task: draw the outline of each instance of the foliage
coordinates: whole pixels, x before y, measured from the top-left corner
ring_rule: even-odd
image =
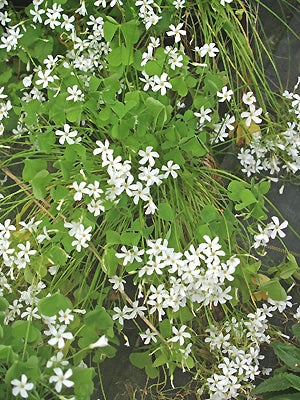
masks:
[[[130,356],[131,364],[145,371],[149,378],[160,379],[162,369],[173,384],[175,370],[189,371],[193,376],[198,395],[209,399],[246,398],[254,387],[255,377],[260,374],[261,347],[275,333],[268,320],[277,311],[282,312],[292,306],[286,288],[294,285],[300,274],[294,256],[287,251],[287,261],[272,269],[263,259],[271,240],[284,238],[288,222],[269,215],[267,196],[271,179],[279,164],[268,160],[276,155],[288,173],[298,171],[298,94],[290,92],[276,97],[260,74],[260,59],[255,60],[241,20],[245,13],[254,27],[256,15],[252,6],[226,0],[202,1],[107,1],[35,0],[23,10],[17,10],[1,1],[0,87],[0,166],[2,173],[0,200],[1,217],[0,228],[0,354],[1,398],[91,399],[96,381],[101,381],[100,364],[117,355],[117,347],[138,340]],[[220,169],[219,162],[231,145],[244,167],[236,174]],[[291,369],[290,345],[277,341],[273,347]],[[284,373],[282,377],[283,386],[297,388],[296,374]],[[278,133],[282,136],[277,151],[269,137],[269,130]],[[126,336],[128,324],[135,326],[135,338]],[[253,158],[254,149],[259,149],[266,162]],[[285,113],[267,113],[269,105]],[[224,40],[225,35],[233,48],[227,51]],[[248,177],[266,171],[265,178]],[[232,56],[239,69],[232,67]]]

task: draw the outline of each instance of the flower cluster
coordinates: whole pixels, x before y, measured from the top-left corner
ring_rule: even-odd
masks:
[[[282,96],[291,101],[291,108],[290,110],[291,116],[296,120],[287,122],[287,129],[273,137],[269,137],[265,138],[259,131],[253,134],[253,139],[250,143],[248,149],[242,148],[237,156],[242,166],[242,171],[249,176],[256,173],[260,173],[264,171],[271,175],[279,174],[283,169],[294,174],[300,169],[300,158],[299,154],[300,144],[300,127],[299,123],[300,107],[300,96],[296,93],[285,91]],[[252,120],[256,123],[261,122],[261,118],[257,116],[261,113],[261,109],[255,110],[254,104],[255,98],[251,92],[251,96],[246,96],[244,102],[249,105],[251,111],[242,113],[242,117],[246,118],[246,125],[249,126]]]
[[[154,4],[154,0],[137,0],[135,3],[136,6],[139,7],[139,16],[142,20],[145,26],[146,30],[147,30],[152,26],[156,25],[162,17],[159,14],[161,14],[161,10],[159,6],[155,3]],[[158,14],[156,14],[154,9],[151,4],[155,6],[158,13]]]
[[[236,267],[240,262],[238,258],[233,256],[223,262],[222,259],[226,254],[221,248],[218,236],[211,240],[206,234],[203,243],[199,244],[196,248],[192,245],[182,254],[169,247],[167,239],[147,240],[148,247],[146,251],[135,248],[129,250],[124,246],[121,247],[122,252],[116,254],[116,257],[123,258],[123,266],[136,261],[140,264],[137,273],[139,281],[142,277],[143,287],[147,282],[150,286],[144,302],[150,312],[150,315],[156,312],[160,321],[168,309],[176,312],[181,308],[186,306],[189,302],[201,305],[209,306],[223,304],[233,298],[230,294],[231,286],[227,286],[228,281],[233,281]],[[168,282],[157,285],[153,283],[158,277],[160,282],[164,279],[166,273],[168,276]],[[131,311],[126,308],[123,312],[123,317],[129,316]],[[147,259],[143,261],[141,256],[146,256]],[[115,277],[116,283],[119,279]]]
[[[8,111],[12,109],[12,105],[10,100],[8,100],[5,102],[1,101],[0,104],[0,136],[3,135],[4,131],[4,126],[2,122],[3,119],[8,118]],[[1,87],[0,90],[0,99],[2,100],[7,98],[7,94],[6,96],[3,92],[5,87]]]
[[[263,246],[266,246],[270,239],[275,239],[277,235],[281,238],[285,237],[287,235],[283,231],[288,225],[288,221],[285,220],[285,221],[280,224],[278,217],[274,216],[271,218],[273,222],[268,223],[263,229],[259,223],[258,226],[259,233],[255,235],[254,236],[254,242],[253,247],[256,248]]]
[[[87,248],[91,239],[91,234],[92,226],[85,228],[83,224],[79,222],[73,221],[71,223],[67,222],[64,223],[64,227],[68,228],[69,230],[69,235],[74,238],[74,239],[70,245],[75,246],[77,251],[80,252],[83,248]],[[78,188],[77,194],[79,193],[79,189]],[[100,204],[99,207],[101,207]],[[95,215],[95,210],[94,213]]]
[[[177,171],[180,167],[171,160],[167,164],[162,166],[161,170],[155,167],[155,159],[159,158],[159,154],[153,150],[153,146],[149,146],[144,150],[140,150],[138,154],[141,157],[139,161],[140,167],[137,182],[131,172],[131,161],[127,160],[123,161],[121,156],[114,157],[114,150],[110,148],[107,138],[104,143],[100,141],[96,141],[97,147],[92,154],[96,155],[101,154],[102,162],[102,167],[105,167],[110,179],[107,180],[108,186],[105,191],[99,188],[99,182],[95,181],[94,184],[86,185],[86,182],[79,183],[74,182],[73,186],[76,191],[74,196],[74,200],[79,201],[84,193],[99,200],[89,203],[88,210],[94,212],[98,216],[96,202],[100,208],[103,200],[99,199],[100,194],[104,193],[105,200],[118,202],[117,197],[123,193],[132,198],[134,204],[138,204],[140,200],[146,202],[144,208],[146,214],[153,214],[157,208],[151,195],[150,190],[153,185],[159,186],[170,174],[173,178],[177,178]]]
[[[238,321],[233,317],[230,321],[226,321],[223,326],[219,328],[213,324],[206,332],[210,335],[204,341],[209,343],[210,349],[215,355],[217,350],[221,356],[215,372],[207,381],[208,390],[210,394],[209,400],[224,400],[234,398],[239,398],[240,394],[246,389],[248,393],[253,390],[255,377],[260,373],[259,364],[264,357],[260,352],[260,345],[263,343],[269,343],[270,337],[265,333],[268,328],[267,318],[275,308],[264,305],[262,308],[258,308],[255,312],[247,315],[247,320],[243,319]]]
[[[26,265],[30,264],[31,256],[35,255],[38,252],[36,250],[31,248],[31,242],[28,240],[22,243],[17,243],[13,236],[13,232],[16,231],[16,226],[12,224],[10,219],[6,219],[3,224],[0,222],[0,256],[2,256],[3,262],[5,266],[9,268],[8,274],[13,281],[15,270],[19,271],[20,270],[26,268]],[[29,232],[36,231],[37,227],[42,221],[36,221],[32,220],[27,225],[24,221],[19,223],[22,227],[20,231],[28,230]]]

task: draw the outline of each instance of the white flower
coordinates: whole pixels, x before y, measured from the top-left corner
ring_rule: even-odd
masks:
[[[169,178],[167,177],[171,174],[172,177],[175,178],[178,176],[177,172],[175,171],[180,169],[180,166],[178,164],[174,164],[172,159],[167,162],[167,166],[162,166],[162,170],[165,171],[164,178]]]
[[[155,164],[155,159],[153,158],[158,158],[159,156],[160,155],[156,152],[151,150],[154,148],[151,146],[147,146],[145,151],[141,150],[140,149],[138,153],[141,157],[141,161],[140,159],[139,164],[143,165],[147,163],[147,161],[152,168]]]
[[[70,322],[74,320],[74,316],[70,313],[73,312],[69,309],[65,309],[67,310],[60,310],[59,313],[59,319],[58,317],[59,322],[63,323],[67,325],[71,323]]]
[[[179,68],[183,66],[182,59],[183,61],[183,56],[179,54],[175,53],[174,55],[172,54],[169,59],[168,62],[168,64],[170,64],[172,70],[175,70],[176,66],[177,67]]]
[[[47,58],[44,59],[43,62],[48,70],[49,70],[53,69],[56,65],[58,60],[58,56],[55,57],[55,59],[52,55],[48,55]]]
[[[148,30],[152,25],[156,25],[158,22],[162,17],[157,16],[153,11],[152,13],[148,15],[145,19],[145,28]]]
[[[87,194],[89,193],[89,189],[84,186],[86,186],[86,182],[81,182],[78,184],[76,180],[75,182],[73,182],[72,186],[75,190],[76,192],[74,196],[74,200],[76,201],[80,201],[82,198],[83,194]]]
[[[115,254],[117,258],[124,258],[123,263],[124,267],[125,266],[129,263],[131,264],[133,262],[134,258],[134,257],[131,250],[126,250],[128,249],[124,246],[122,246],[121,249],[122,253],[117,253]]]
[[[63,21],[61,25],[61,28],[66,30],[67,31],[74,30],[75,28],[73,24],[74,20],[75,22],[75,17],[73,16],[69,17],[68,15],[64,14],[62,15]]]
[[[145,78],[140,78],[138,79],[146,84],[144,86],[143,89],[145,91],[149,90],[150,86],[152,89],[154,82],[153,77],[149,77],[147,73],[144,71],[142,71],[142,73],[144,77]]]
[[[55,29],[56,26],[60,26],[62,24],[56,19],[60,18],[56,15],[58,14],[47,12],[46,14],[48,17],[49,18],[44,21],[44,25],[50,24],[49,25],[51,29]]]
[[[150,198],[150,190],[148,186],[147,186],[143,188],[142,183],[140,182],[135,183],[137,184],[131,185],[131,186],[133,190],[133,200],[134,204],[138,204],[139,200],[140,199],[142,199],[144,201],[148,201]]]
[[[233,92],[232,90],[228,90],[227,86],[225,86],[222,88],[222,92],[217,92],[217,96],[220,97],[219,103],[220,102],[230,101],[233,94]]]
[[[256,109],[254,105],[252,104],[250,104],[250,111],[248,112],[242,112],[241,117],[242,118],[246,118],[246,120],[245,122],[247,127],[250,127],[252,119],[256,124],[260,124],[258,123],[262,122],[262,119],[258,117],[262,112],[262,108]]]
[[[27,391],[29,391],[33,389],[34,385],[33,383],[27,383],[27,376],[24,374],[21,375],[21,380],[13,379],[11,382],[11,383],[14,387],[12,388],[12,392],[14,396],[18,396],[19,395],[23,398],[28,398],[28,395]]]
[[[124,323],[124,319],[129,319],[131,318],[130,315],[132,311],[132,309],[125,305],[122,310],[118,307],[114,307],[115,314],[112,317],[113,321],[114,320],[118,319],[118,321],[122,326]]]
[[[59,393],[61,392],[62,388],[63,385],[69,388],[73,386],[74,384],[75,383],[67,378],[70,378],[72,375],[72,370],[71,368],[67,370],[65,374],[63,373],[62,369],[58,367],[59,368],[54,368],[54,371],[56,375],[51,376],[49,379],[49,383],[51,383],[56,382],[55,386],[55,390]]]
[[[72,238],[74,236],[81,231],[84,227],[81,223],[73,221],[71,223],[67,222],[64,223],[64,227],[70,229],[69,234]]]
[[[197,46],[195,49],[196,52],[199,53],[201,57],[204,57],[207,53],[211,58],[216,57],[216,56],[219,51],[219,49],[217,48],[215,43],[211,43],[207,44],[206,42],[200,49]]]
[[[120,289],[124,291],[124,283],[126,283],[126,281],[120,276],[115,275],[110,278],[109,277],[109,282],[113,284],[113,287],[111,287],[115,290],[119,290]]]
[[[36,81],[36,85],[43,85],[43,88],[46,88],[50,82],[54,82],[54,77],[49,75],[51,74],[51,70],[45,70],[45,72],[41,71],[38,72],[38,76],[40,79]]]
[[[186,35],[186,31],[181,29],[183,27],[183,23],[179,23],[176,27],[172,24],[169,26],[170,29],[171,30],[165,33],[169,36],[175,36],[175,43],[179,42],[181,39],[181,35]]]
[[[228,4],[232,2],[234,0],[220,0],[220,4],[223,6],[225,6],[225,3],[229,3]]]
[[[103,212],[105,211],[105,207],[102,204],[102,200],[97,200],[97,201],[93,199],[87,206],[89,212],[90,212],[95,216],[101,215],[100,214],[101,210]]]
[[[59,141],[59,143],[63,145],[65,142],[65,141],[70,145],[74,144],[76,142],[71,138],[75,138],[77,135],[77,130],[71,131],[70,133],[70,125],[68,124],[64,124],[64,131],[58,130],[54,133],[58,136],[60,136]]]
[[[172,4],[174,5],[176,9],[183,8],[185,4],[185,0],[174,0]]]
[[[144,332],[146,333],[140,333],[140,336],[144,342],[145,345],[149,344],[151,340],[156,343],[157,342],[157,338],[155,336],[158,334],[155,332],[151,332],[149,328]]]
[[[33,9],[32,9],[29,11],[32,16],[33,14],[33,19],[32,19],[34,23],[38,23],[37,22],[41,23],[43,22],[41,16],[41,15],[45,13],[45,10],[41,9],[39,9],[36,7]]]
[[[167,73],[163,73],[160,78],[158,75],[153,76],[154,82],[152,89],[155,92],[160,90],[161,91],[161,95],[165,95],[166,93],[166,88],[172,88],[172,84],[167,81],[168,77]]]
[[[175,342],[179,341],[180,346],[183,346],[185,339],[186,338],[191,338],[191,334],[187,332],[185,332],[185,329],[188,327],[185,325],[183,325],[179,330],[175,327],[173,325],[172,330],[175,335],[175,336],[170,339],[171,342]]]
[[[273,222],[269,224],[268,223],[268,228],[271,232],[270,233],[271,238],[274,240],[277,234],[282,238],[286,236],[286,234],[281,230],[288,226],[288,221],[285,220],[281,225],[278,218],[279,217],[274,216],[271,218]]]
[[[78,85],[74,85],[73,87],[68,87],[67,90],[70,95],[65,99],[68,101],[72,100],[75,102],[79,101],[83,101],[84,100],[84,96],[81,90],[79,88],[78,90]]]
[[[28,241],[27,240],[25,245],[21,244],[19,244],[17,245],[21,251],[18,252],[18,258],[20,258],[24,257],[25,261],[28,262],[30,261],[29,255],[34,255],[36,252],[36,250],[30,250],[30,242]]]
[[[25,88],[26,87],[30,87],[32,82],[32,75],[28,75],[30,76],[25,76],[22,81]]]
[[[151,198],[145,206],[144,204],[145,213],[146,215],[153,214],[154,214],[157,209],[157,207]]]
[[[101,347],[105,347],[108,346],[108,340],[106,336],[104,335],[102,335],[96,342],[89,345],[89,348],[92,349]]]
[[[254,96],[252,91],[250,91],[248,92],[244,94],[243,93],[243,97],[242,100],[244,104],[248,105],[252,104],[257,101],[256,100],[255,96]]]
[[[11,221],[10,219],[6,219],[4,222],[4,224],[0,223],[0,237],[2,236],[4,238],[8,239],[10,236],[12,231],[16,230],[16,227],[10,223]]]
[[[65,339],[69,340],[73,339],[73,336],[71,332],[65,332],[67,325],[62,325],[57,327],[57,328],[51,325],[49,327],[49,332],[53,337],[47,342],[52,346],[58,345],[56,346],[60,349],[62,349],[65,345]]]
[[[207,120],[209,122],[211,121],[211,117],[208,114],[212,112],[211,108],[205,109],[204,106],[201,106],[199,114],[198,112],[194,112],[194,115],[200,119],[199,123],[202,124]]]
[[[272,298],[268,297],[268,303],[269,303],[275,307],[275,309],[279,309],[278,310],[281,314],[286,308],[287,307],[292,307],[293,304],[292,303],[290,300],[292,299],[292,296],[288,296],[287,295],[286,300],[278,301],[280,300],[273,300]]]
[[[60,364],[63,366],[65,366],[69,364],[70,363],[66,360],[63,360],[64,356],[63,352],[59,351],[58,351],[56,355],[53,356],[47,361],[46,368],[52,368],[53,364],[57,365]]]

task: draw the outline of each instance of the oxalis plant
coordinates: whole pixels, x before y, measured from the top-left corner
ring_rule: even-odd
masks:
[[[251,398],[256,378],[271,371],[261,365],[265,349],[275,338],[280,344],[281,332],[272,325],[272,316],[292,306],[293,300],[287,293],[299,276],[297,262],[282,242],[288,223],[277,213],[268,214],[265,197],[270,187],[270,179],[247,178],[261,170],[259,160],[252,161],[258,141],[262,132],[272,125],[274,116],[267,113],[267,101],[274,105],[274,95],[256,86],[255,68],[247,81],[248,61],[251,51],[242,23],[243,13],[254,18],[252,6],[229,0],[205,2],[179,1],[57,1],[35,0],[23,10],[17,10],[5,0],[0,2],[1,38],[0,94],[1,208],[0,239],[1,264],[0,277],[0,398],[61,399],[91,399],[96,381],[103,389],[101,370],[107,358],[118,357],[117,348],[125,345],[131,348],[130,361],[156,383],[164,383],[165,378],[175,387],[174,371],[178,369],[190,375],[193,392],[201,399]],[[288,172],[298,170],[298,134],[299,98],[293,92],[279,96],[280,107],[291,109],[288,134],[283,131],[279,149],[269,147],[264,154],[285,154],[281,162]],[[218,164],[227,145],[236,145],[244,170],[238,175],[219,169]],[[274,238],[280,238],[287,259],[275,269],[269,269],[263,257]],[[229,51],[223,46],[224,32],[229,35],[236,55],[237,37],[245,47],[240,70],[233,74]],[[128,323],[136,328],[132,337],[127,334]],[[227,24],[215,27],[223,19]]]

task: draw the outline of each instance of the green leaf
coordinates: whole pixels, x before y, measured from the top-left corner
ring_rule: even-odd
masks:
[[[133,49],[131,45],[126,47],[123,45],[120,46],[115,48],[107,55],[107,59],[109,66],[113,67],[117,67],[121,65],[128,65],[132,64],[133,60]]]
[[[116,253],[114,249],[107,247],[105,250],[104,255],[103,262],[104,260],[102,267],[105,273],[110,277],[116,274],[117,268],[119,264],[119,260],[115,255]]]
[[[196,227],[194,233],[197,240],[202,243],[203,241],[203,236],[206,235],[210,236],[211,235],[211,231],[208,224],[201,224]],[[192,232],[191,233],[192,235]]]
[[[30,343],[37,341],[40,337],[41,335],[39,330],[32,325],[34,324],[30,321],[24,321],[18,320],[13,323],[12,328],[12,336],[18,339],[20,339],[27,340],[29,344]]]
[[[41,159],[26,159],[24,162],[24,166],[23,170],[22,175],[24,181],[28,182],[34,178],[37,174],[38,172],[42,170],[46,170],[47,166],[47,162],[45,160]]]
[[[236,205],[235,208],[238,211],[243,209],[244,208],[245,208],[251,204],[252,204],[258,201],[257,200],[250,190],[245,188],[241,190],[239,194],[239,197],[242,202],[242,203]]]
[[[293,333],[298,341],[300,342],[300,322],[298,322],[298,323],[292,326],[292,329]]]
[[[82,105],[79,103],[70,103],[70,105],[66,108],[65,109],[66,117],[68,121],[74,123],[72,122],[80,121],[82,109]]]
[[[63,125],[66,121],[65,110],[66,98],[65,94],[60,93],[57,97],[51,99],[51,103],[49,103],[49,118],[57,125]]]
[[[113,67],[115,67],[119,66],[122,62],[122,48],[120,45],[119,47],[113,48],[111,52],[106,56],[109,65]]]
[[[180,166],[182,166],[185,164],[185,160],[182,154],[178,148],[172,150],[167,152],[164,156],[164,161],[167,161],[172,160]],[[180,174],[180,171],[179,172]]]
[[[48,154],[50,154],[52,150],[52,145],[55,143],[56,139],[56,138],[52,131],[47,131],[49,132],[39,133],[38,132],[37,138],[40,150]]]
[[[278,391],[285,390],[291,387],[291,384],[287,377],[287,376],[291,374],[285,373],[279,373],[281,374],[277,374],[274,376],[269,378],[263,382],[258,385],[254,390],[253,393],[258,394],[259,394]]]
[[[160,203],[158,206],[158,214],[163,220],[170,221],[175,221],[175,214],[173,210],[169,204],[167,203]]]
[[[105,21],[103,25],[104,35],[105,40],[109,42],[110,42],[115,34],[115,33],[119,27],[119,24],[116,22],[118,21],[113,20],[114,22],[109,21]]]
[[[0,360],[3,360],[7,362],[12,362],[13,360],[16,356],[13,351],[11,346],[8,346],[0,344]]]
[[[42,63],[43,61],[47,56],[52,54],[53,50],[53,45],[54,41],[52,36],[49,36],[45,39],[43,39],[39,38],[34,45],[32,50],[31,51],[31,55],[35,58],[40,62]]]
[[[293,388],[300,392],[300,377],[293,374],[288,374],[287,378]]]
[[[180,308],[179,312],[178,310],[178,315],[180,319],[181,323],[187,322],[188,321],[192,321],[194,319],[194,315],[193,314],[186,305],[185,307]]]
[[[88,368],[74,367],[73,369],[72,367],[73,374],[71,378],[74,382],[74,390],[76,397],[76,399],[81,400],[90,400],[92,394],[94,390],[93,376],[94,377],[95,376],[95,372],[94,368]]]
[[[224,85],[223,80],[211,73],[208,73],[205,79],[204,80],[204,86],[203,90],[206,92],[208,92],[212,95],[216,94],[217,92],[221,90]]]
[[[99,119],[103,121],[107,121],[109,120],[112,113],[111,114],[111,109],[107,107],[106,107],[102,109],[99,114]]]
[[[161,366],[169,362],[167,355],[166,357],[166,354],[160,354],[155,360],[153,363],[153,367],[157,367]]]
[[[39,312],[44,315],[49,316],[57,315],[60,310],[72,309],[72,305],[71,301],[60,293],[56,293],[52,295],[44,298],[39,301],[38,306]]]
[[[153,368],[151,357],[148,352],[144,352],[146,353],[131,353],[129,357],[130,360],[132,364],[138,368],[142,369],[145,368],[146,373],[149,377],[153,379],[158,376],[158,371],[154,366]]]
[[[5,378],[5,383],[10,385],[11,380],[15,378],[20,379],[21,374],[25,373],[29,380],[30,382],[30,378],[36,380],[40,379],[41,373],[40,369],[39,368],[39,361],[38,357],[34,356],[30,356],[26,362],[16,361],[13,364],[6,373]]]
[[[243,183],[239,181],[233,180],[235,181],[230,182],[227,188],[228,190],[228,196],[231,200],[236,201],[240,200],[240,192],[245,189],[245,187]]]
[[[171,78],[170,82],[172,85],[172,90],[177,92],[181,97],[185,97],[187,95],[188,91],[185,81],[183,78],[184,77],[176,77],[172,79]]]
[[[138,20],[132,20],[121,24],[121,30],[125,40],[127,46],[135,44],[139,40],[141,33]]]
[[[121,235],[121,243],[125,245],[132,246],[137,246],[140,240],[140,233],[132,232],[123,232]]]
[[[117,102],[111,106],[111,107],[115,113],[120,117],[118,118],[123,118],[136,104],[136,103],[132,101],[128,101],[125,105],[123,103],[119,102]]]
[[[189,75],[188,76],[184,78],[186,84],[188,88],[192,88],[196,86],[197,85],[197,81],[193,76]]]
[[[261,194],[265,194],[269,191],[270,187],[270,182],[268,181],[261,181],[259,184],[259,189]]]
[[[87,313],[84,318],[84,323],[88,326],[93,326],[105,331],[112,327],[113,327],[113,321],[111,317],[107,312],[104,307],[98,306],[95,309]]]
[[[284,343],[277,341],[276,340],[273,344],[273,349],[275,353],[288,367],[294,371],[296,371],[300,372],[300,349],[295,346]]]
[[[59,185],[55,186],[57,187],[51,187],[50,192],[51,196],[54,201],[59,201],[69,196],[69,191],[66,187]]]
[[[39,200],[44,199],[46,195],[47,192],[46,187],[49,183],[51,181],[51,177],[49,173],[46,169],[42,169],[44,170],[39,171],[34,177],[31,182],[31,184],[33,191],[34,196]]]
[[[260,285],[259,289],[263,291],[269,292],[268,293],[268,294],[273,300],[282,301],[286,300],[287,295],[285,290],[281,285],[278,279],[279,278],[273,278],[268,281]]]
[[[9,303],[4,297],[0,297],[0,312],[3,311],[7,310],[9,306]]]
[[[122,64],[126,66],[131,65],[133,62],[133,49],[132,45],[130,45],[126,47],[122,45],[121,49],[122,51],[121,56]]]
[[[111,230],[107,230],[106,233],[106,241],[107,245],[118,244],[122,243],[121,242],[121,238],[119,233]]]
[[[168,338],[171,334],[172,330],[172,326],[170,320],[166,318],[167,319],[165,319],[159,323],[159,330],[161,334],[164,338]]]
[[[206,148],[202,146],[202,145],[196,137],[194,137],[192,138],[180,146],[180,147],[192,156],[199,157],[204,156],[207,152]]]
[[[294,393],[292,394],[284,394],[273,396],[267,399],[268,400],[299,400],[299,393]]]
[[[57,246],[58,245],[53,245],[50,249],[48,253],[46,253],[48,258],[53,261],[53,263],[58,265],[61,266],[65,265],[67,260],[67,258],[66,254],[61,247]]]
[[[291,277],[298,269],[299,268],[296,261],[295,257],[292,255],[290,254],[286,257],[290,260],[286,263],[285,262],[280,265],[279,264],[278,270],[276,275],[283,279],[287,279]]]
[[[217,212],[215,207],[211,205],[205,205],[202,210],[200,214],[202,220],[207,223],[214,221],[220,218]]]

